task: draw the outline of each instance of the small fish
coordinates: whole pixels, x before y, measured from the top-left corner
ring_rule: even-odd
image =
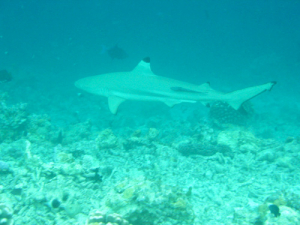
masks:
[[[12,80],[12,76],[11,73],[10,73],[6,70],[0,70],[0,82],[8,82]]]
[[[114,47],[108,48],[106,46],[102,46],[102,49],[101,54],[107,53],[113,61],[113,59],[124,59],[128,57],[127,53],[121,48],[116,44]]]
[[[273,215],[274,213],[275,218],[276,217],[281,215],[279,211],[279,207],[276,205],[272,204],[270,205],[269,206],[270,211]]]

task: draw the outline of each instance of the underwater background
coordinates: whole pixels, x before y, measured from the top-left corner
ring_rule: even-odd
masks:
[[[157,225],[244,224],[300,224],[300,179],[299,175],[300,153],[300,2],[296,0],[263,0],[176,1],[92,0],[86,1],[76,0],[72,1],[2,0],[0,4],[0,224],[108,224]],[[132,70],[145,56],[151,57],[151,68],[155,74],[196,84],[208,82],[218,91],[228,92],[273,81],[277,82],[271,92],[266,92],[245,103],[241,109],[236,111],[224,102],[216,102],[210,109],[200,104],[181,103],[171,108],[160,102],[139,102],[127,101],[121,104],[117,114],[113,115],[108,109],[107,98],[86,93],[74,87],[74,82],[81,78],[100,74]],[[125,54],[118,55],[116,48]]]

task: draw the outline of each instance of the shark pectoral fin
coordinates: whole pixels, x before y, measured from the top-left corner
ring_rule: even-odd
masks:
[[[120,104],[125,101],[125,99],[115,96],[109,96],[108,98],[108,102],[109,108],[111,112],[111,113],[116,114],[117,111]]]

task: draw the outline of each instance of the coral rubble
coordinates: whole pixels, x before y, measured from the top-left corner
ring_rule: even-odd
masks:
[[[3,225],[13,225],[14,223],[13,217],[13,213],[11,209],[5,204],[4,203],[0,203],[0,224]]]

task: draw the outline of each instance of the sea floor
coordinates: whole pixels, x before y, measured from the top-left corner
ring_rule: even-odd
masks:
[[[155,225],[276,224],[293,225],[300,224],[300,178],[299,174],[300,154],[300,121],[298,108],[275,105],[274,101],[270,103],[263,102],[254,104],[250,117],[233,113],[224,113],[222,108],[217,108],[214,114],[199,104],[184,104],[169,108],[162,104],[128,102],[122,104],[117,115],[110,114],[105,99],[86,95],[63,99],[55,90],[48,95],[36,95],[31,99],[17,98],[17,93],[4,90],[1,94],[0,119],[0,220],[2,224],[31,225],[37,224],[54,225],[116,224]],[[279,207],[280,216],[269,209],[270,204]],[[275,110],[259,110],[262,105],[267,108]]]

